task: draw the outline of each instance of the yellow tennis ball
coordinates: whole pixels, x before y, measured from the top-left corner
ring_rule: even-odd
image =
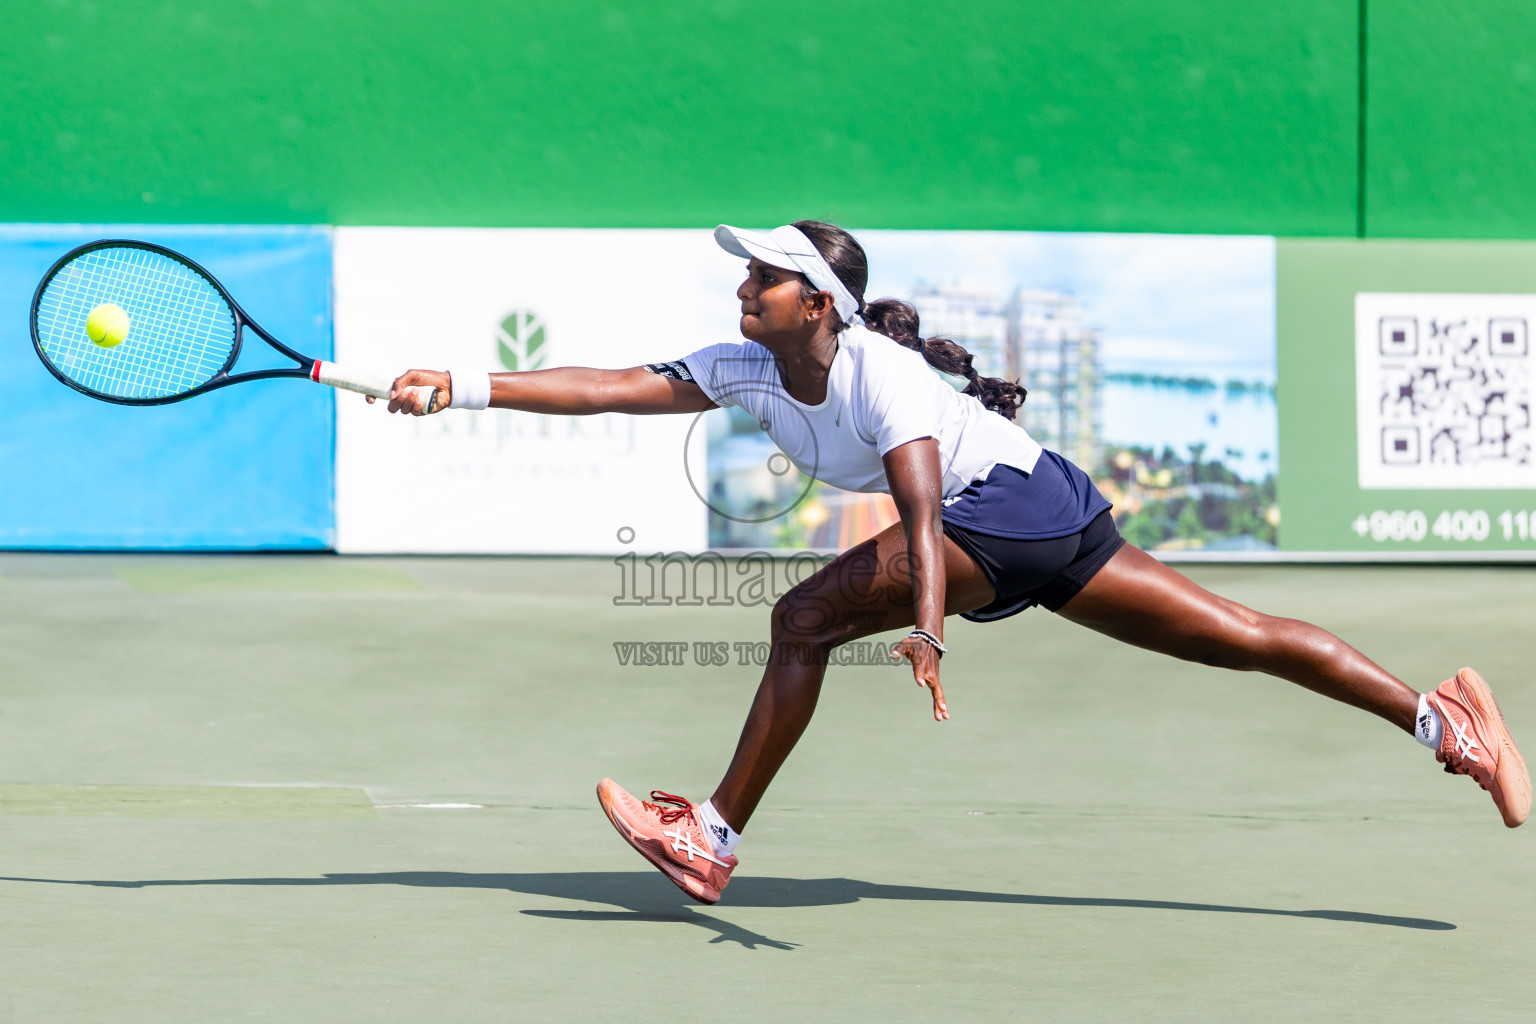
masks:
[[[118,305],[106,303],[97,306],[89,314],[86,323],[86,331],[90,339],[96,344],[105,348],[111,348],[121,343],[128,335],[130,328],[130,321],[127,315]]]

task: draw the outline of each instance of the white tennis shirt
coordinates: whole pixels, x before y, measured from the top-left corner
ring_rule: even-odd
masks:
[[[754,417],[779,448],[802,472],[847,491],[890,492],[881,457],[902,444],[928,436],[937,440],[943,470],[943,497],[951,497],[1001,463],[1032,473],[1043,449],[1027,432],[946,383],[918,353],[860,326],[851,326],[838,335],[838,348],[828,375],[826,400],[812,407],[793,399],[783,387],[771,351],[754,342],[713,345],[682,359],[694,381],[717,406],[738,406]]]

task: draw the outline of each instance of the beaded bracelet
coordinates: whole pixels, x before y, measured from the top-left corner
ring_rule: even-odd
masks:
[[[935,649],[941,659],[948,650],[941,641],[933,634],[925,630],[917,628],[908,635],[907,639],[912,639],[914,638],[922,640]]]

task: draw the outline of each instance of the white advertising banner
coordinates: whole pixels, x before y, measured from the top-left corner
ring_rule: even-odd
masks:
[[[924,335],[952,337],[973,353],[981,373],[1023,380],[1030,395],[1018,419],[1039,442],[1079,463],[1116,506],[1122,533],[1149,550],[1273,552],[1276,544],[1275,243],[1270,238],[977,232],[859,231],[871,263],[868,297],[897,296],[918,307]],[[337,399],[337,548],[344,552],[573,553],[846,548],[897,522],[895,506],[884,494],[848,494],[799,474],[750,415],[735,407],[699,415],[559,417],[494,410],[399,418],[345,394]],[[528,370],[566,365],[614,368],[674,360],[710,344],[737,341],[743,261],[719,249],[708,231],[339,228],[335,235],[336,360],[386,368]]]
[[[741,261],[717,249],[708,231],[342,228],[335,230],[335,361],[389,369],[466,368],[496,372],[572,365],[615,368],[676,359],[704,345],[736,338]],[[707,543],[707,509],[689,482],[688,463],[703,465],[706,430],[691,430],[695,416],[631,416],[557,417],[502,410],[450,410],[424,418],[392,416],[354,396],[337,396],[336,475],[337,549],[353,553],[600,553],[704,549]]]

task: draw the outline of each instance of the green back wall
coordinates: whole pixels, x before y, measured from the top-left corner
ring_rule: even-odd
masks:
[[[698,226],[726,219],[762,224],[812,214],[866,227],[1003,228],[1402,236],[1536,236],[1536,191],[1527,182],[1536,157],[1536,5],[1527,0],[1306,0],[1244,5],[1192,0],[976,0],[964,5],[911,0],[749,3],[738,0],[541,0],[392,0],[382,5],[324,0],[43,0],[9,4],[0,41],[0,221],[322,222],[356,224]]]
[[[1536,238],[1536,130],[1536,4],[1528,0],[1475,0],[1468,2],[1413,0],[1370,0],[1367,21],[1368,56],[1366,233],[1381,237]]]
[[[315,0],[116,0],[112,3],[43,0],[9,4],[0,52],[8,93],[0,109],[0,221],[318,222],[372,224],[691,226],[823,215],[866,227],[1081,229],[1352,234],[1356,219],[1357,16],[1355,0],[1295,0],[1279,5],[1231,5],[1189,0],[975,0],[971,3],[681,0],[599,3],[592,0],[394,0],[380,4]]]

